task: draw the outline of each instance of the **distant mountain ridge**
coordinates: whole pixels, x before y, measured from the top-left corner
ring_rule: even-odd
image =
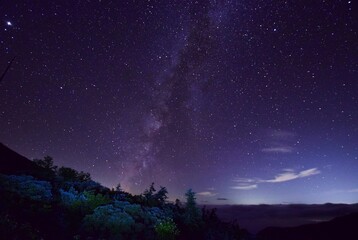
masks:
[[[344,216],[358,211],[358,203],[354,204],[332,203],[328,203],[324,204],[299,204],[281,205],[283,204],[271,205],[264,204],[258,205],[222,205],[210,206],[217,209],[217,213],[220,218],[225,221],[231,221],[235,219],[240,223],[241,227],[245,228],[251,233],[255,234],[268,227],[292,227],[320,222],[330,221],[336,217]]]
[[[354,240],[358,239],[358,212],[344,216],[335,218],[329,221],[313,224],[308,224],[295,227],[268,227],[261,231],[257,235],[257,240],[321,240],[335,240],[339,239],[350,240]]]
[[[25,157],[21,155],[4,145],[4,144],[0,143],[0,172],[1,174],[12,175],[27,175],[25,174],[36,176],[42,175],[44,173],[44,169],[40,167],[32,161]]]

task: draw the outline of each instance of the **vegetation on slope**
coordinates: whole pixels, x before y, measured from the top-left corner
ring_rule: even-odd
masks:
[[[32,161],[42,169],[32,176],[28,173],[24,175],[0,175],[0,235],[0,239],[158,239],[162,240],[187,239],[240,239],[241,231],[237,224],[221,222],[216,215],[215,210],[199,209],[195,200],[195,194],[190,188],[186,194],[186,202],[182,204],[178,199],[175,204],[167,202],[167,190],[164,186],[156,190],[153,182],[141,195],[135,195],[122,191],[119,184],[116,189],[109,189],[92,180],[88,173],[80,172],[70,168],[54,166],[52,158],[46,157],[42,159]]]

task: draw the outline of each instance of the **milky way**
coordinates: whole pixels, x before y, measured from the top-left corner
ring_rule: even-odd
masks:
[[[90,172],[95,180],[109,187],[120,183],[124,189],[139,194],[153,182],[168,188],[171,199],[182,198],[187,188],[194,188],[201,203],[217,203],[356,202],[358,198],[358,120],[357,51],[354,6],[351,1],[94,1],[32,2],[19,0],[0,2],[0,72],[16,57],[0,86],[0,141],[29,158],[40,158],[46,155],[53,156],[57,165],[63,165]]]
[[[188,32],[182,45],[172,57],[169,67],[165,70],[164,74],[154,79],[153,86],[149,91],[151,103],[143,121],[143,136],[136,137],[140,140],[139,150],[129,150],[130,153],[134,153],[134,160],[127,163],[132,167],[124,175],[125,180],[124,183],[133,182],[133,177],[139,177],[139,183],[142,183],[143,172],[151,165],[156,163],[158,158],[175,157],[175,148],[179,145],[185,144],[186,141],[193,141],[190,132],[195,132],[194,120],[196,115],[196,111],[202,106],[198,99],[202,94],[203,89],[209,80],[207,75],[209,67],[206,60],[209,56],[215,46],[212,34],[212,25],[209,15],[209,6],[205,6],[195,3],[188,6]],[[167,149],[171,149],[168,153]]]

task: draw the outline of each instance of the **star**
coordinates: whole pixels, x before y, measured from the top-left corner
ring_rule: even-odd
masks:
[[[356,73],[352,51],[357,33],[353,25],[353,1],[347,0],[339,7],[329,1],[321,1],[314,10],[311,5],[288,3],[283,6],[268,0],[264,6],[246,1],[171,1],[170,5],[151,0],[150,5],[128,1],[110,1],[107,8],[95,1],[91,4],[83,4],[79,1],[63,0],[64,4],[54,5],[50,0],[36,4],[32,1],[18,0],[16,4],[2,5],[0,29],[0,57],[0,75],[4,72],[11,58],[17,57],[0,89],[0,106],[0,142],[8,143],[26,156],[42,157],[44,151],[53,157],[57,165],[69,165],[80,171],[88,169],[95,180],[107,186],[114,186],[118,183],[133,193],[140,193],[153,181],[168,188],[171,198],[180,198],[189,186],[202,194],[210,186],[234,203],[280,203],[288,201],[301,201],[309,203],[358,199],[358,195],[348,192],[332,196],[327,193],[333,189],[345,190],[358,184],[357,143],[358,102],[355,83]],[[311,183],[308,187],[299,172],[314,168],[321,172],[310,178]],[[237,178],[251,178],[258,182],[257,187],[237,183]],[[283,175],[295,176],[294,180],[280,184],[274,177]],[[314,186],[321,186],[313,196],[305,193]],[[43,21],[45,16],[52,22],[50,30]],[[335,166],[329,171],[324,168],[328,165]],[[73,11],[73,6],[78,6],[78,12]],[[266,184],[256,179],[271,181]],[[148,15],[148,7],[153,14]]]

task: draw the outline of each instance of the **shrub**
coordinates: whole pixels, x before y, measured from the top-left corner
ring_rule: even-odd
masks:
[[[121,239],[130,233],[135,223],[134,219],[127,213],[123,211],[124,210],[113,205],[107,205],[105,206],[101,206],[95,209],[93,214],[87,215],[84,219],[84,227],[87,233],[91,234],[93,236],[100,235],[98,236],[109,238],[107,237]]]
[[[79,193],[72,187],[68,190],[70,191],[65,191],[62,189],[60,189],[60,195],[62,203],[62,204],[66,206],[72,210],[77,211],[81,214],[86,214],[90,213],[96,208],[99,206],[104,205],[110,202],[109,198],[100,194],[93,194],[95,193],[84,191],[86,192]]]
[[[137,204],[131,204],[128,202],[115,201],[114,203],[108,205],[97,207],[92,214],[85,217],[83,222],[83,226],[86,234],[97,237],[103,237],[111,239],[154,239],[156,234],[154,228],[157,224],[165,219],[165,214],[163,210],[155,207],[151,208],[142,206]]]
[[[3,175],[1,178],[3,187],[5,190],[16,194],[24,198],[33,200],[38,201],[50,201],[52,198],[52,187],[50,183],[46,181],[37,180],[31,176],[17,176],[13,175],[7,176]]]
[[[59,190],[61,200],[62,204],[68,207],[71,207],[76,202],[84,202],[86,199],[84,195],[83,194],[79,194],[72,186],[68,191],[66,191],[62,189]]]
[[[168,218],[164,220],[159,222],[155,225],[155,230],[159,239],[162,240],[174,240],[179,235],[179,231],[175,223],[172,219]]]

